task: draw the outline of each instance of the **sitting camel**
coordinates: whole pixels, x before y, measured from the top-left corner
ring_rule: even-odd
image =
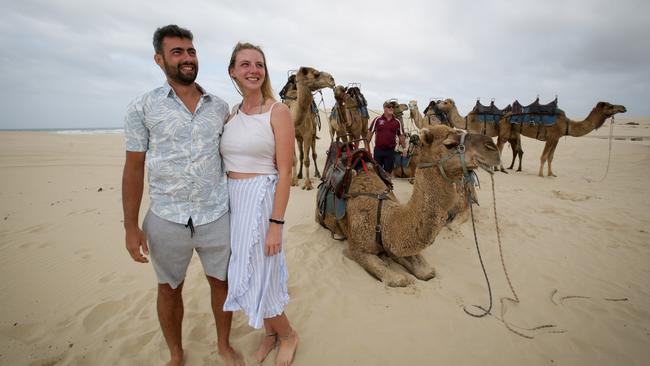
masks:
[[[312,92],[327,87],[334,87],[335,83],[333,78],[329,73],[319,71],[310,67],[300,67],[295,76],[295,81],[297,92],[297,99],[295,103],[289,106],[295,130],[295,138],[306,172],[302,189],[311,190],[313,187],[310,179],[309,170],[310,163],[309,156],[310,149],[315,140],[316,130],[315,125],[312,120],[311,105],[313,98]],[[298,186],[298,181],[296,166],[296,159],[294,159],[292,182],[292,186]]]
[[[368,125],[368,117],[364,116],[361,111],[357,100],[348,94],[347,90],[348,89],[338,84],[334,89],[334,94],[336,101],[334,108],[335,113],[331,114],[329,120],[331,130],[344,142],[363,139],[366,149],[368,149],[367,143],[365,139],[367,135]]]
[[[520,134],[535,139],[546,142],[540,160],[540,166],[538,176],[543,177],[543,169],[544,165],[548,160],[548,176],[556,176],[552,170],[552,162],[555,150],[561,137],[566,136],[581,137],[602,126],[607,119],[618,113],[626,113],[626,108],[622,105],[615,105],[602,101],[597,104],[583,121],[574,121],[567,118],[564,112],[559,110],[555,124],[546,126],[534,125],[531,124],[518,126],[521,130]],[[500,131],[498,143],[499,149],[501,151],[506,140],[513,132],[512,126],[509,120],[508,115],[500,121]]]
[[[326,214],[324,224],[331,232],[345,235],[348,239],[348,246],[345,255],[360,264],[366,271],[391,287],[406,286],[414,282],[411,277],[391,269],[379,256],[387,255],[403,266],[418,279],[427,280],[435,277],[435,272],[419,252],[432,244],[448,217],[448,213],[457,202],[456,183],[463,181],[475,169],[479,167],[486,169],[499,163],[499,154],[496,146],[490,138],[477,134],[467,134],[462,131],[442,125],[424,127],[420,132],[420,160],[411,197],[407,203],[401,205],[392,193],[384,194],[389,190],[373,169],[362,170],[353,177],[350,184],[345,215],[339,222],[334,214]],[[376,226],[381,229],[376,233]]]

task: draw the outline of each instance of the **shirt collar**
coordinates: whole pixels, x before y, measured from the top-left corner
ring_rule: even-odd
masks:
[[[172,97],[176,95],[174,90],[171,86],[166,80],[163,85],[163,93],[168,97]],[[211,100],[211,96],[207,93],[203,87],[202,87],[197,83],[195,83],[198,89],[201,93],[201,98],[206,98],[207,100]]]

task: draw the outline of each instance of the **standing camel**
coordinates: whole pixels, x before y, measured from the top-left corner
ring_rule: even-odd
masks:
[[[404,267],[418,279],[429,280],[435,276],[435,271],[420,253],[431,245],[447,220],[449,211],[458,201],[456,183],[462,181],[465,169],[469,172],[479,167],[486,168],[499,164],[498,150],[491,138],[477,134],[468,134],[443,124],[420,129],[420,160],[411,196],[408,202],[401,205],[392,194],[386,194],[388,188],[373,169],[361,170],[353,176],[348,191],[346,214],[337,224],[335,213],[325,214],[324,225],[333,232],[345,235],[348,239],[348,246],[345,255],[358,263],[369,273],[391,287],[407,286],[414,280],[402,272],[393,270],[379,257],[386,255]],[[379,201],[378,197],[384,197],[383,201]]]
[[[469,132],[482,134],[491,137],[499,137],[499,121],[497,120],[490,122],[480,121],[478,112],[476,113],[478,106],[480,105],[477,100],[477,107],[465,117],[462,117],[458,111],[453,99],[448,98],[448,99],[437,101],[436,106],[440,111],[444,113],[447,119],[452,126],[463,129]],[[523,155],[523,151],[519,142],[514,145],[511,143],[513,150],[513,155],[518,153],[516,151],[521,150],[521,155]],[[503,172],[507,172],[501,163],[498,169]],[[492,103],[490,107],[494,106]]]
[[[288,77],[288,81],[280,92],[280,96],[284,104],[288,106],[290,110],[296,107],[297,101],[297,93],[298,95],[297,86],[295,80],[295,72]],[[314,175],[316,178],[320,178],[320,173],[318,168],[316,146],[317,135],[314,132],[310,149],[315,171]],[[319,126],[318,119],[319,121],[318,111],[315,102],[312,100],[309,116],[315,132]],[[301,145],[299,145],[299,156],[297,162],[299,165],[299,169],[297,175],[298,180],[303,178],[303,166],[304,152]]]
[[[622,105],[615,105],[602,101],[597,103],[587,117],[582,121],[575,121],[568,119],[563,111],[558,110],[555,124],[544,126],[528,124],[530,125],[520,125],[520,135],[546,142],[540,160],[540,165],[538,176],[543,177],[543,168],[545,163],[548,162],[548,176],[556,176],[552,170],[552,162],[559,139],[563,136],[581,137],[602,126],[606,119],[618,113],[626,113],[626,108]],[[511,134],[512,125],[509,121],[509,115],[501,119],[499,138],[498,143],[499,151],[501,151],[506,140]]]
[[[334,89],[334,95],[336,102],[333,110],[337,113],[332,113],[329,119],[331,128],[336,134],[336,136],[346,142],[348,141],[364,139],[364,145],[368,144],[365,139],[367,135],[368,125],[368,118],[361,113],[357,100],[347,93],[347,88],[337,85]]]
[[[333,78],[329,73],[320,71],[310,67],[302,67],[295,73],[295,80],[297,92],[297,98],[296,103],[290,106],[291,115],[294,122],[296,143],[300,152],[300,156],[305,168],[305,177],[302,189],[309,190],[313,189],[309,173],[309,168],[310,164],[309,155],[310,149],[315,139],[316,129],[311,116],[311,104],[313,100],[312,92],[327,87],[334,87],[335,83]],[[292,182],[292,186],[298,186],[298,181],[296,163],[296,159],[294,159]]]

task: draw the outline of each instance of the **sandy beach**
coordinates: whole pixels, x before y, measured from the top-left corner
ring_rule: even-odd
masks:
[[[555,154],[553,178],[536,176],[543,143],[523,137],[524,171],[494,174],[496,211],[501,232],[502,262],[497,237],[490,175],[480,171],[479,206],[474,207],[477,238],[492,290],[492,314],[480,319],[467,315],[463,309],[477,313],[489,304],[488,289],[479,261],[470,220],[454,229],[444,229],[423,254],[436,269],[438,277],[403,288],[388,288],[342,254],[346,244],[333,240],[328,232],[314,221],[315,192],[293,187],[285,221],[285,249],[290,273],[289,286],[291,301],[286,311],[302,339],[293,365],[648,365],[650,351],[650,118],[616,118],[609,170],[604,178],[609,157],[609,123],[585,137],[561,139]],[[121,200],[121,178],[124,155],[122,134],[63,134],[40,132],[0,132],[0,365],[162,365],[168,355],[155,312],[156,280],[150,264],[133,263],[124,247]],[[207,283],[196,255],[188,272],[184,290],[185,312],[183,327],[187,365],[219,365]],[[263,333],[249,328],[242,313],[234,314],[231,344],[245,355],[248,366],[256,364],[252,355]],[[413,187],[405,180],[395,181],[395,193],[401,201],[407,201]],[[323,166],[329,135],[324,125],[318,142],[319,168]],[[509,166],[511,156],[508,145],[502,159]],[[520,303],[501,299],[514,297],[513,288]],[[263,365],[273,365],[274,352]],[[141,219],[149,204],[144,198]]]

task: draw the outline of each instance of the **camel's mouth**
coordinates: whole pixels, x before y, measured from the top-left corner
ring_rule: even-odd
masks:
[[[485,163],[477,159],[474,162],[477,166],[490,174],[494,174],[494,172],[491,165]]]

